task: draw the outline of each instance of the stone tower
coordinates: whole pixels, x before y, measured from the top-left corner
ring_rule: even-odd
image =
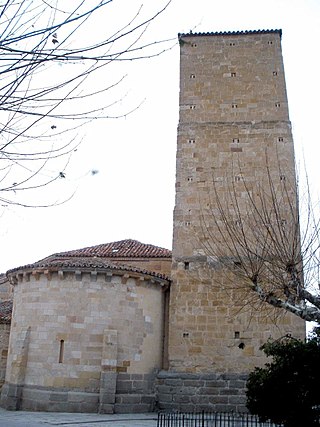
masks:
[[[163,374],[161,385],[171,387],[171,396],[160,394],[160,406],[184,409],[214,409],[222,410],[239,409],[245,402],[244,392],[245,376],[252,368],[265,362],[260,346],[270,337],[277,338],[289,333],[301,338],[305,333],[305,323],[292,315],[283,315],[276,319],[262,309],[257,311],[243,307],[245,296],[237,286],[228,288],[223,267],[216,265],[211,248],[223,245],[217,238],[217,220],[211,217],[220,214],[214,207],[219,197],[231,211],[235,197],[240,205],[249,194],[256,194],[258,183],[263,183],[268,175],[279,181],[279,170],[286,174],[287,181],[292,181],[294,189],[294,151],[289,117],[281,49],[281,30],[188,34],[180,34],[180,112],[177,145],[176,197],[174,220],[172,288],[170,300],[169,371]],[[234,195],[228,195],[231,187]],[[246,186],[241,182],[244,175]],[[230,247],[226,253],[231,256]]]

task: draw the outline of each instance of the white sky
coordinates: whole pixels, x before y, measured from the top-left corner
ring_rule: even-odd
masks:
[[[128,90],[128,95],[121,105],[125,111],[128,106],[145,100],[141,107],[133,114],[125,118],[95,123],[80,129],[84,142],[74,157],[65,181],[58,184],[78,189],[72,200],[63,205],[45,209],[32,209],[8,207],[0,218],[0,272],[21,265],[34,262],[52,253],[130,238],[164,247],[171,248],[172,230],[172,215],[174,203],[176,132],[178,121],[179,66],[179,49],[177,44],[171,51],[156,59],[121,65],[123,74],[130,73],[123,87],[119,92],[119,97]],[[320,92],[319,87],[320,65],[320,0],[223,0],[172,0],[171,7],[149,28],[151,39],[175,38],[179,32],[207,32],[282,28],[283,32],[282,43],[290,111],[297,156],[304,153],[310,178],[317,191],[320,174],[319,157],[319,114]],[[125,17],[128,0],[113,0],[114,22]],[[145,8],[163,4],[162,0],[144,0]],[[47,190],[54,200],[57,196],[58,186]],[[139,0],[130,0],[130,6],[140,5]],[[92,169],[100,171],[95,176],[89,174]]]

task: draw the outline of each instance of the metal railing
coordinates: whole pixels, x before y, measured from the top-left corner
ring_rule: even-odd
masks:
[[[265,422],[260,422],[257,416],[246,413],[233,413],[211,412],[188,413],[184,412],[158,412],[158,418],[157,427],[281,427],[281,424],[275,424],[269,421]]]

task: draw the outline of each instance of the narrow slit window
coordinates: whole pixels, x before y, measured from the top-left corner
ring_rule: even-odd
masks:
[[[196,75],[195,77],[195,74],[191,74],[190,77],[190,79],[195,79]]]
[[[275,105],[276,108],[279,108],[280,106],[280,102],[276,102]]]
[[[239,143],[239,141],[240,143],[239,138],[233,138],[233,143]]]
[[[283,142],[284,138],[283,140],[283,137],[279,137],[278,140],[278,142]]]
[[[268,45],[272,45],[274,43],[272,41],[268,41]]]
[[[286,179],[285,175],[280,175],[280,181],[285,181]]]
[[[62,363],[63,363],[64,351],[64,340],[60,340],[59,355],[59,361],[57,362]]]
[[[236,77],[236,72],[231,72],[231,77]]]
[[[232,103],[232,108],[234,109],[238,107],[236,103]]]
[[[234,336],[235,339],[239,339],[240,337],[240,332],[239,331],[235,331]]]
[[[185,270],[189,270],[190,264],[189,262],[184,262],[184,268]]]
[[[277,76],[278,75],[277,71],[273,71],[273,76]]]

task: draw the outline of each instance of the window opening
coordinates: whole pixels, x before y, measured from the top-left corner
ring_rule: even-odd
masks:
[[[64,340],[60,340],[59,356],[59,363],[63,363],[64,351]]]

